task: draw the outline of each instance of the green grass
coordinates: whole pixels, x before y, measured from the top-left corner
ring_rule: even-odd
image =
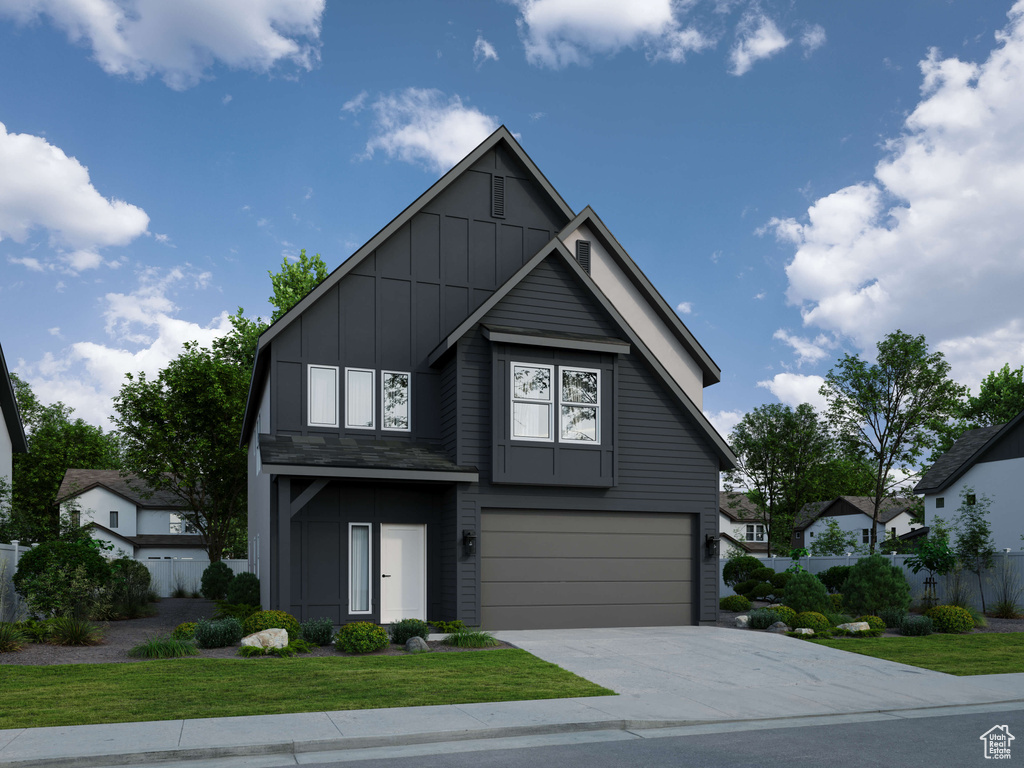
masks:
[[[441,653],[406,656],[291,658],[287,659],[179,659],[130,663],[35,666],[0,666],[0,689],[8,706],[0,707],[0,729],[325,711],[611,695],[610,691],[518,649],[500,649],[475,653]]]
[[[811,641],[842,650],[960,676],[1024,672],[1024,633],[980,633],[965,635],[934,634],[922,637],[894,637]]]

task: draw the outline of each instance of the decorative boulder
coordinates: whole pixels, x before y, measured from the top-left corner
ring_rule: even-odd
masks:
[[[794,630],[796,634],[812,636],[815,634],[814,630],[809,628],[798,628]]]
[[[783,621],[778,621],[773,624],[769,627],[767,629],[768,632],[779,633],[785,633],[791,630]]]
[[[241,646],[251,646],[265,648],[283,648],[287,646],[289,642],[287,631],[279,628],[270,628],[244,637],[241,641]]]
[[[411,652],[429,651],[430,649],[426,641],[422,638],[418,636],[414,636],[407,641],[405,645],[406,651]]]
[[[838,625],[836,628],[849,631],[866,631],[871,629],[869,622],[852,622]]]
[[[749,621],[749,615],[740,615],[735,618],[735,623],[736,627],[743,628],[748,627]]]

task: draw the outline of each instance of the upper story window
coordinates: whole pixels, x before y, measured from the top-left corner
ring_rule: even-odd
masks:
[[[410,431],[410,374],[405,372],[382,371],[382,429],[387,430]]]
[[[763,524],[746,524],[745,540],[749,542],[763,542],[765,539],[765,528]],[[815,534],[811,531],[811,537]]]
[[[181,516],[171,512],[170,517],[169,528],[169,533],[174,534],[194,534],[198,533],[196,527]]]
[[[366,369],[346,368],[346,428],[373,429],[375,426],[375,410],[374,385],[375,371]]]
[[[561,440],[566,441],[600,443],[599,394],[600,372],[596,370],[562,367],[561,372],[560,401],[560,428]]]
[[[513,439],[548,441],[552,440],[553,395],[552,390],[553,366],[517,363],[512,363],[512,435]]]
[[[557,381],[558,403],[558,435],[561,442],[600,443],[600,374],[599,370],[512,362],[512,438],[517,440],[554,441],[555,389],[552,382]]]
[[[114,529],[118,527],[119,521],[118,519],[119,515],[118,511],[114,510],[109,512],[109,528]]]
[[[308,370],[308,421],[310,426],[325,427],[338,427],[338,381],[339,371],[337,367],[329,366],[309,365]]]

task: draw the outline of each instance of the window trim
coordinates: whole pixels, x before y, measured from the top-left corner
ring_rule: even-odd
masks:
[[[119,527],[119,510],[109,510],[109,528],[114,529]]]
[[[412,405],[411,399],[412,379],[412,373],[407,371],[381,370],[381,428],[383,431],[406,432],[412,432],[411,427]],[[406,427],[401,427],[387,426],[386,421],[386,415],[385,379],[390,375],[398,375],[406,377]]]
[[[594,445],[601,445],[601,369],[567,365],[558,367],[558,441],[575,444]],[[597,388],[596,400],[594,404],[567,402],[562,399],[563,389],[563,375],[565,371],[575,371],[596,374]],[[562,408],[567,405],[571,407],[580,407],[591,408],[595,409],[596,435],[594,440],[567,438],[563,435],[563,416]]]
[[[510,439],[516,441],[554,443],[555,439],[554,411],[557,404],[553,389],[557,381],[560,388],[560,381],[556,376],[556,366],[552,364],[527,362],[523,361],[510,361],[509,370],[509,379],[510,387],[508,401],[510,405]],[[548,406],[548,437],[537,437],[519,436],[515,434],[515,406],[517,402],[527,404],[544,404]],[[549,370],[549,396],[547,400],[523,398],[515,398],[515,371],[517,366]]]
[[[372,538],[373,524],[368,522],[350,522],[348,526],[349,530],[348,543],[348,614],[353,615],[366,615],[373,613],[373,604],[372,600],[373,586],[373,551]],[[366,583],[366,610],[354,610],[355,599],[353,572],[354,565],[353,560],[353,538],[352,534],[355,527],[363,527],[367,529],[367,560]]]
[[[350,367],[345,367],[345,429],[351,429],[372,430],[376,429],[376,369],[370,369]],[[371,377],[371,384],[370,388],[371,400],[371,419],[369,425],[361,424],[355,425],[350,422],[350,404],[349,397],[351,390],[349,383],[349,374],[354,372],[363,373],[369,373]]]
[[[746,523],[745,537],[745,541],[750,542],[765,542],[765,527],[763,523]],[[813,536],[813,532],[811,532],[811,536]]]
[[[315,364],[307,364],[307,425],[311,427],[334,428],[339,427],[339,378],[340,370],[338,366],[334,366]],[[312,373],[313,369],[332,371],[334,375],[334,422],[317,422],[313,420],[313,377]]]

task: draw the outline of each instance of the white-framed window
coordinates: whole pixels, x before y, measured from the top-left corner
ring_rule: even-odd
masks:
[[[345,368],[346,380],[346,428],[374,429],[375,425],[375,389],[374,385],[375,371],[370,369]]]
[[[756,541],[762,543],[765,539],[765,526],[762,524],[746,524],[746,541],[752,542]],[[813,531],[810,535],[813,536]]]
[[[349,523],[349,614],[371,613],[371,595],[370,591],[372,563],[371,524],[367,523]]]
[[[411,409],[411,375],[407,372],[382,371],[381,381],[382,403],[382,430],[411,431],[410,417]]]
[[[944,497],[937,497],[936,500],[936,508],[939,509],[944,508]]]
[[[186,520],[181,516],[174,513],[170,513],[169,518],[169,533],[174,534],[194,534],[198,532],[194,525]]]
[[[117,529],[119,522],[119,514],[117,510],[111,510],[109,513],[109,527],[112,529]]]
[[[338,427],[338,401],[339,368],[334,366],[308,365],[308,420],[309,426],[325,427]]]
[[[554,406],[553,389],[554,367],[549,365],[512,362],[511,367],[511,390],[512,394],[511,435],[512,439],[553,442],[553,412]]]
[[[560,437],[561,441],[600,443],[600,370],[569,367],[560,367]]]

